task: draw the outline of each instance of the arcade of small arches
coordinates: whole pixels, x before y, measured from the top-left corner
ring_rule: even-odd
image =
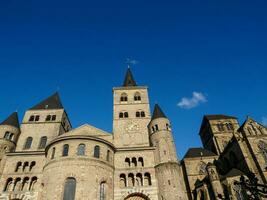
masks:
[[[120,186],[121,188],[130,187],[147,186],[152,186],[151,177],[150,173],[143,173],[145,174],[139,173],[136,174],[130,173],[127,175],[122,173],[121,175],[120,173]]]
[[[34,191],[37,180],[38,180],[36,176],[35,176],[31,178],[29,177],[19,178],[21,177],[13,178],[8,178],[4,187],[4,192],[10,192],[27,191]]]
[[[31,172],[33,168],[36,164],[36,163],[35,161],[29,162],[27,161],[23,163],[22,162],[18,162],[15,169],[15,172]]]
[[[136,157],[130,158],[126,157],[128,158],[125,158],[125,161],[126,167],[144,167],[144,161],[142,157],[140,157],[137,159]]]

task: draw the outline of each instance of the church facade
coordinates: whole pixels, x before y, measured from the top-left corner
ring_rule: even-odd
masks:
[[[113,132],[109,133],[87,124],[81,126],[77,128],[72,128],[68,115],[62,104],[57,92],[26,111],[20,124],[17,113],[12,114],[0,124],[0,200],[158,200],[180,200],[247,199],[241,188],[233,183],[243,175],[253,172],[257,177],[260,183],[266,184],[267,168],[267,128],[248,117],[241,127],[235,117],[223,115],[204,115],[199,134],[204,147],[189,149],[182,160],[178,160],[172,133],[171,123],[157,103],[151,113],[147,86],[137,86],[132,73],[128,68],[123,86],[113,88]]]

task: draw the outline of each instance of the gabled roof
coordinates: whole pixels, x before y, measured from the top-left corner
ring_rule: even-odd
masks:
[[[128,68],[126,74],[125,79],[123,85],[125,87],[133,86],[137,86],[136,82],[135,81],[132,73],[130,69],[131,68]]]
[[[0,124],[1,125],[8,125],[13,126],[17,128],[18,128],[20,127],[19,122],[18,116],[17,112],[13,112],[8,118],[1,123]]]
[[[217,156],[216,154],[210,151],[203,148],[190,148],[185,155],[184,158],[189,158],[202,157],[206,157]]]
[[[55,93],[46,99],[42,101],[38,104],[31,108],[30,110],[42,110],[47,109],[45,110],[50,109],[63,109],[63,106],[60,99],[58,92]]]
[[[155,104],[154,111],[153,110],[152,120],[159,118],[168,118],[166,116],[158,104]]]

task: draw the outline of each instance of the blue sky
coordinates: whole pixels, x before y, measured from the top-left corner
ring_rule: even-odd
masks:
[[[112,86],[121,86],[127,67],[126,63],[127,57],[138,62],[131,67],[138,84],[149,86],[151,104],[158,102],[172,121],[178,154],[181,159],[188,148],[202,145],[197,134],[204,114],[224,114],[237,116],[242,124],[248,114],[261,123],[267,116],[267,95],[266,91],[267,81],[267,5],[266,1],[205,1],[84,1],[33,1],[1,0],[0,5],[0,81],[1,88],[0,108],[0,120],[15,110],[19,110],[20,120],[27,109],[59,89],[62,100],[74,127],[88,123],[108,131],[112,130]],[[193,103],[195,107],[188,106],[188,101],[193,95],[193,91],[195,95]],[[187,108],[177,104],[185,97]]]

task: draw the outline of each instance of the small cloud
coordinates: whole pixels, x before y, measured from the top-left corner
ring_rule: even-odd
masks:
[[[193,96],[191,98],[183,97],[179,103],[177,105],[181,108],[186,109],[190,109],[198,106],[199,104],[207,102],[207,98],[206,97],[203,93],[199,92],[193,92]]]
[[[126,58],[126,63],[130,65],[135,65],[139,63],[139,61],[134,59],[128,58]]]
[[[267,117],[263,117],[262,120],[262,124],[265,126],[267,126]]]

